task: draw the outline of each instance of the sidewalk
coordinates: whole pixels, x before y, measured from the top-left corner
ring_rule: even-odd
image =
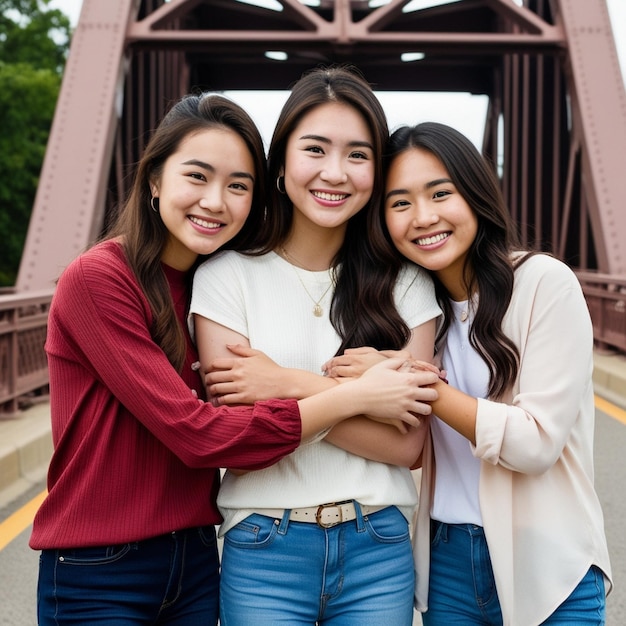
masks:
[[[0,417],[0,508],[18,497],[32,486],[45,478],[48,464],[53,449],[51,435],[49,403],[43,402],[33,406],[14,417]]]
[[[600,396],[623,409],[626,409],[626,355],[595,351],[594,356],[594,368],[593,381],[596,394]]]
[[[50,427],[49,403],[40,403],[26,410],[17,417],[0,419],[0,508],[18,497],[30,487],[44,479],[52,450]],[[594,371],[593,378],[596,394],[626,410],[626,355],[596,352],[594,356]]]

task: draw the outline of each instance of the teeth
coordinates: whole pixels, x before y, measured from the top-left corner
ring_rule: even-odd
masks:
[[[196,224],[204,228],[211,229],[219,228],[223,224],[216,222],[211,222],[195,217],[191,216],[189,219]]]
[[[349,194],[334,194],[322,192],[313,192],[313,195],[323,200],[330,201],[337,201],[345,199]]]
[[[436,235],[422,238],[418,238],[416,241],[418,245],[429,245],[434,244],[441,241],[445,239],[449,236],[449,233],[441,233]]]

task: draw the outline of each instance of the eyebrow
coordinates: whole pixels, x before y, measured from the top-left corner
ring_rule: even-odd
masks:
[[[439,178],[441,179],[436,179],[427,183],[426,182],[425,188],[428,189],[440,185],[440,184],[453,183],[453,181],[449,178]]]
[[[208,163],[201,161],[197,159],[190,159],[190,160],[183,162],[182,165],[190,165],[198,167],[203,169],[209,172],[213,173],[216,171],[214,167]],[[254,182],[254,176],[247,172],[235,172],[230,172],[230,177],[237,178],[247,178]]]
[[[437,186],[441,184],[451,183],[453,184],[452,180],[448,178],[442,178],[427,182],[424,186],[424,189],[429,189]],[[401,195],[405,195],[409,193],[409,189],[393,189],[385,194],[385,201],[394,196]]]
[[[328,144],[330,144],[333,142],[328,138],[312,134],[307,134],[298,138],[301,140],[312,140],[317,141]],[[352,141],[347,144],[350,147],[364,147],[369,149],[374,150],[373,146],[369,141]]]

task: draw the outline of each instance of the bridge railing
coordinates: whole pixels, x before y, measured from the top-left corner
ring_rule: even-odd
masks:
[[[617,276],[585,271],[576,271],[588,304],[592,320],[596,345],[600,348],[616,349],[621,352],[626,352],[626,276]]]
[[[21,403],[34,395],[47,392],[48,378],[47,362],[44,348],[48,316],[53,290],[21,294],[0,290],[0,417],[13,415],[18,412]],[[626,353],[626,278],[579,270],[577,275],[581,283],[590,310],[597,347]]]
[[[27,397],[45,392],[48,385],[48,374],[47,361],[44,349],[49,309],[53,293],[53,289],[45,291],[15,294],[4,290],[0,293],[0,418],[17,414],[21,404]]]

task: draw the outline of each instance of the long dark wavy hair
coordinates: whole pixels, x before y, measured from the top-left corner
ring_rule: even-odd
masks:
[[[336,354],[342,354],[347,347],[371,346],[381,349],[402,348],[408,341],[411,332],[395,308],[393,297],[394,282],[389,279],[388,251],[383,232],[374,233],[372,226],[376,220],[384,189],[382,166],[382,152],[388,137],[388,128],[384,110],[369,85],[355,68],[347,66],[325,68],[317,68],[303,75],[295,84],[279,116],[269,148],[268,163],[268,218],[263,233],[261,254],[279,248],[286,239],[293,221],[293,206],[289,197],[278,190],[276,182],[285,163],[286,147],[290,136],[303,117],[319,106],[329,103],[341,103],[350,106],[363,117],[372,136],[374,151],[374,182],[372,196],[363,208],[349,220],[344,241],[332,264],[336,286],[330,310],[331,322],[343,341]]]
[[[502,195],[494,169],[465,136],[453,128],[439,123],[427,122],[411,127],[405,126],[396,130],[389,139],[384,160],[385,172],[399,155],[413,148],[419,148],[430,152],[443,164],[456,188],[477,217],[477,234],[468,252],[464,267],[464,284],[468,294],[478,294],[478,302],[469,334],[469,340],[489,368],[488,396],[499,397],[514,383],[519,367],[519,350],[502,330],[502,322],[512,296],[515,268],[521,263],[512,261],[511,254],[520,249],[516,232]],[[444,312],[444,318],[437,335],[436,345],[440,349],[453,315],[448,293],[432,271],[438,300]],[[377,228],[383,229],[391,246],[382,208]],[[528,254],[521,257],[522,261],[528,258]]]
[[[262,139],[254,122],[241,107],[227,98],[214,94],[186,95],[172,107],[152,135],[138,164],[133,185],[126,203],[105,238],[119,237],[129,264],[150,304],[154,319],[151,331],[155,341],[163,350],[174,367],[180,372],[184,363],[186,347],[185,336],[176,316],[171,295],[161,263],[161,257],[167,242],[169,233],[159,214],[151,209],[151,184],[159,181],[166,160],[190,134],[217,128],[232,130],[244,140],[256,167],[251,212],[241,231],[222,248],[246,249],[254,245],[263,220],[266,176],[266,163]],[[196,266],[207,256],[199,256]],[[191,282],[193,270],[188,275]]]

